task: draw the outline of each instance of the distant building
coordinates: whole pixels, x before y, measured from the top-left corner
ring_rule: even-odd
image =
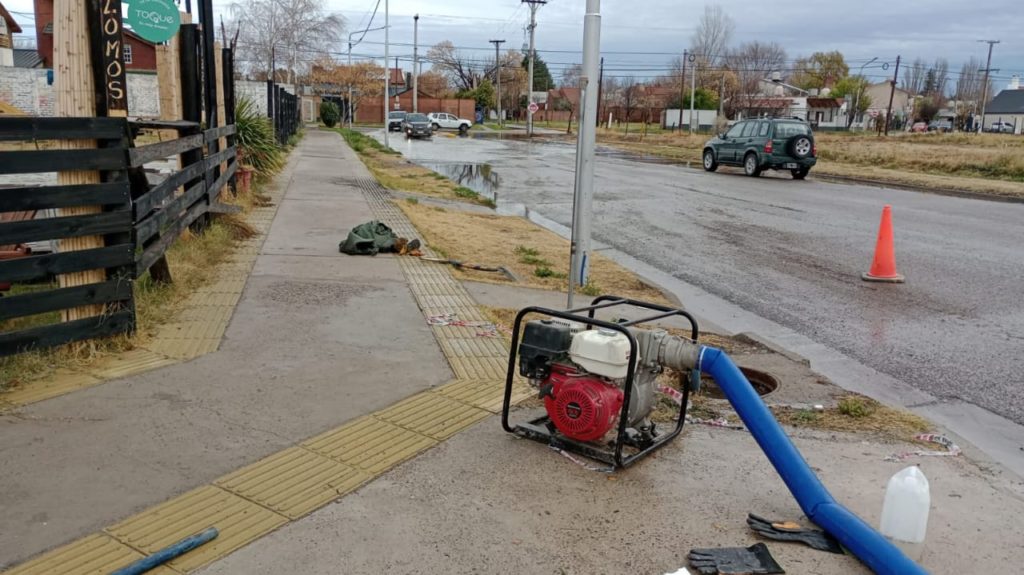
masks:
[[[37,49],[44,67],[53,68],[53,54],[54,0],[34,0],[36,39]],[[123,52],[126,70],[151,71],[156,71],[156,54],[155,45],[135,34],[129,30],[125,30]]]
[[[14,45],[13,34],[22,32],[21,28],[2,4],[0,2],[0,66],[10,67],[15,65],[14,58]]]
[[[1019,88],[1003,90],[986,106],[983,124],[984,130],[991,130],[994,124],[999,123],[1003,125],[1008,124],[1012,125],[1012,133],[1020,135],[1024,129],[1024,89]]]

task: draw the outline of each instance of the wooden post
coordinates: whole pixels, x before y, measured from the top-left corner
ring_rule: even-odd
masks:
[[[95,116],[97,103],[89,30],[89,11],[85,2],[57,2],[54,6],[54,52],[55,88],[57,103],[57,115],[62,117]],[[59,275],[57,280],[62,288],[101,282],[106,279],[106,271],[101,269]],[[104,243],[101,235],[60,239],[59,250],[63,252],[103,247]],[[98,183],[102,179],[98,171],[64,171],[57,174],[59,185]],[[65,322],[103,314],[103,305],[93,305],[65,310],[62,315]],[[98,213],[102,211],[102,206],[82,206],[59,209],[59,216],[72,216]],[[60,144],[63,149],[96,148],[96,140],[64,140]]]
[[[217,73],[216,78],[215,87],[216,91],[215,95],[217,104],[216,125],[218,127],[227,125],[226,117],[225,96],[223,77],[223,73]],[[217,71],[223,71],[223,53],[219,42],[215,42],[215,65]],[[227,147],[227,139],[224,137],[220,137],[218,149],[224,151]],[[226,161],[220,164],[221,173],[227,171],[228,165]]]

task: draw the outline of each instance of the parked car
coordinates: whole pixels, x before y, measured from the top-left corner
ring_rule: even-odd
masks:
[[[1008,122],[1003,121],[999,121],[991,124],[989,132],[998,133],[1014,133],[1014,125]]]
[[[922,121],[913,123],[911,127],[911,131],[915,133],[923,133],[928,131],[928,124]]]
[[[758,177],[764,169],[789,170],[794,179],[803,180],[816,163],[816,146],[810,125],[800,119],[758,119],[737,122],[724,133],[705,143],[702,156],[704,170],[715,171],[719,165],[742,166],[747,176]]]
[[[457,130],[461,133],[465,133],[471,128],[472,124],[470,120],[459,118],[451,114],[443,113],[431,113],[427,115],[432,124],[434,131],[445,129],[450,129]]]
[[[434,132],[429,118],[425,114],[417,113],[411,113],[406,115],[402,123],[402,130],[406,135],[407,138],[430,138]]]
[[[408,112],[400,111],[393,111],[388,113],[388,120],[387,127],[388,131],[402,131],[402,124]]]
[[[953,128],[952,120],[934,120],[928,124],[927,131],[932,132],[934,131],[939,132],[951,132]]]

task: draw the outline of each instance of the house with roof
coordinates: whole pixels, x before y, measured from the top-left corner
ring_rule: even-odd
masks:
[[[53,58],[54,38],[53,34],[54,20],[54,0],[34,0],[34,7],[37,52],[42,61],[42,67],[53,68]],[[156,50],[155,45],[127,29],[124,32],[124,41],[123,52],[125,67],[128,71],[156,71]]]
[[[986,105],[983,125],[985,130],[990,130],[994,124],[999,123],[1012,125],[1012,133],[1019,135],[1024,131],[1024,90],[1020,86],[1018,81],[1017,85],[1002,91]]]
[[[10,67],[15,65],[14,60],[14,43],[13,34],[22,32],[21,28],[4,6],[0,2],[0,66]]]

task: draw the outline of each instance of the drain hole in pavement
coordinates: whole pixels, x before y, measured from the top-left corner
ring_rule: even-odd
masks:
[[[765,396],[775,391],[780,385],[778,380],[773,376],[765,372],[751,368],[741,367],[740,369],[760,396]],[[725,394],[710,375],[702,374],[702,382],[701,395],[711,398],[718,399],[725,399]]]

